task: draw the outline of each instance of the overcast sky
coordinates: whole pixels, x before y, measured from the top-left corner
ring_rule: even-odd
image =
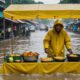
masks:
[[[45,3],[46,4],[56,4],[60,2],[60,0],[35,0],[36,2],[40,1]]]

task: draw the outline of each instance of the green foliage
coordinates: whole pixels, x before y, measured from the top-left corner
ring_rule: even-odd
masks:
[[[33,0],[16,0],[12,2],[15,4],[34,4],[36,2]]]
[[[5,0],[6,2],[5,7],[9,6],[11,3],[11,1],[13,1],[13,4],[43,4],[43,2],[35,2],[34,0]]]
[[[36,3],[38,4],[44,4],[44,3],[39,1],[39,2]]]
[[[61,0],[60,3],[72,3],[73,4],[80,3],[80,0]]]

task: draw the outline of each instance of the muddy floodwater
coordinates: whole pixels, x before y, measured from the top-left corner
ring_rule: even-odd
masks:
[[[49,74],[44,75],[40,75],[36,74],[28,75],[29,74],[25,75],[23,74],[17,75],[2,75],[0,76],[0,80],[80,80],[80,75],[79,74],[75,75],[77,74],[63,74],[57,73],[59,74],[55,74],[47,75]]]
[[[0,43],[0,53],[1,53],[5,52],[6,54],[11,53],[12,53],[12,49],[14,53],[18,53],[20,54],[26,51],[30,51],[37,52],[41,55],[38,57],[44,57],[48,56],[44,53],[43,44],[43,40],[46,33],[46,31],[34,31],[36,32],[32,32],[30,37],[27,37],[23,36],[14,38],[14,40],[10,41],[12,40],[8,40],[2,41]],[[26,74],[28,75],[20,74],[22,75],[0,75],[0,80],[47,80],[45,79],[50,80],[80,80],[80,74],[61,74],[57,73],[59,74],[55,74],[47,75],[49,74],[45,75],[40,75],[36,74],[30,75]],[[69,32],[68,32],[71,38],[73,50],[75,54],[76,53],[80,54],[80,34]],[[2,63],[2,59],[0,59],[1,64]],[[3,50],[4,48],[4,52]]]
[[[46,33],[46,31],[34,31],[36,32],[32,32],[30,37],[23,36],[14,38],[13,40],[9,40],[1,41],[0,44],[0,53],[1,53],[5,52],[3,50],[5,46],[5,50],[6,54],[11,53],[13,49],[13,53],[19,53],[20,54],[26,51],[30,51],[37,52],[40,54],[40,57],[44,57],[47,55],[44,53],[43,44],[43,40]],[[72,46],[74,53],[80,54],[80,34],[69,32],[68,33],[70,36],[72,42]],[[67,53],[66,51],[65,53]]]

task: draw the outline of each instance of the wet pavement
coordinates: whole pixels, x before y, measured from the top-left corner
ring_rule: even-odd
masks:
[[[0,46],[0,53],[2,53],[5,51],[2,51],[3,47],[5,46],[6,55],[7,53],[11,53],[12,46],[13,46],[13,52],[15,53],[19,53],[20,54],[26,51],[30,51],[37,52],[40,54],[40,57],[44,57],[48,56],[44,53],[43,44],[43,40],[46,33],[46,31],[35,31],[37,32],[32,32],[30,37],[26,38],[28,37],[18,37],[14,39],[13,43],[11,43],[11,40],[3,42],[4,41],[0,42],[1,43]],[[80,80],[80,75],[78,74],[55,74],[51,75],[2,75],[0,76],[0,80],[47,80],[45,79],[52,80]],[[73,32],[68,32],[71,38],[72,44],[73,45],[73,49],[74,53],[76,53],[80,54],[80,34],[72,33]],[[11,45],[12,44],[13,44],[15,45]]]

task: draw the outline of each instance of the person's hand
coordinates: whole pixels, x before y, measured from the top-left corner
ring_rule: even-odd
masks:
[[[68,50],[71,55],[73,53],[72,49],[70,49]]]
[[[48,54],[47,57],[55,58],[54,57],[56,56],[52,54]]]
[[[52,57],[53,59],[54,55],[49,53],[49,49],[47,47],[45,50],[45,53],[47,53],[47,57]]]
[[[49,49],[47,48],[45,48],[45,53],[49,54]]]

